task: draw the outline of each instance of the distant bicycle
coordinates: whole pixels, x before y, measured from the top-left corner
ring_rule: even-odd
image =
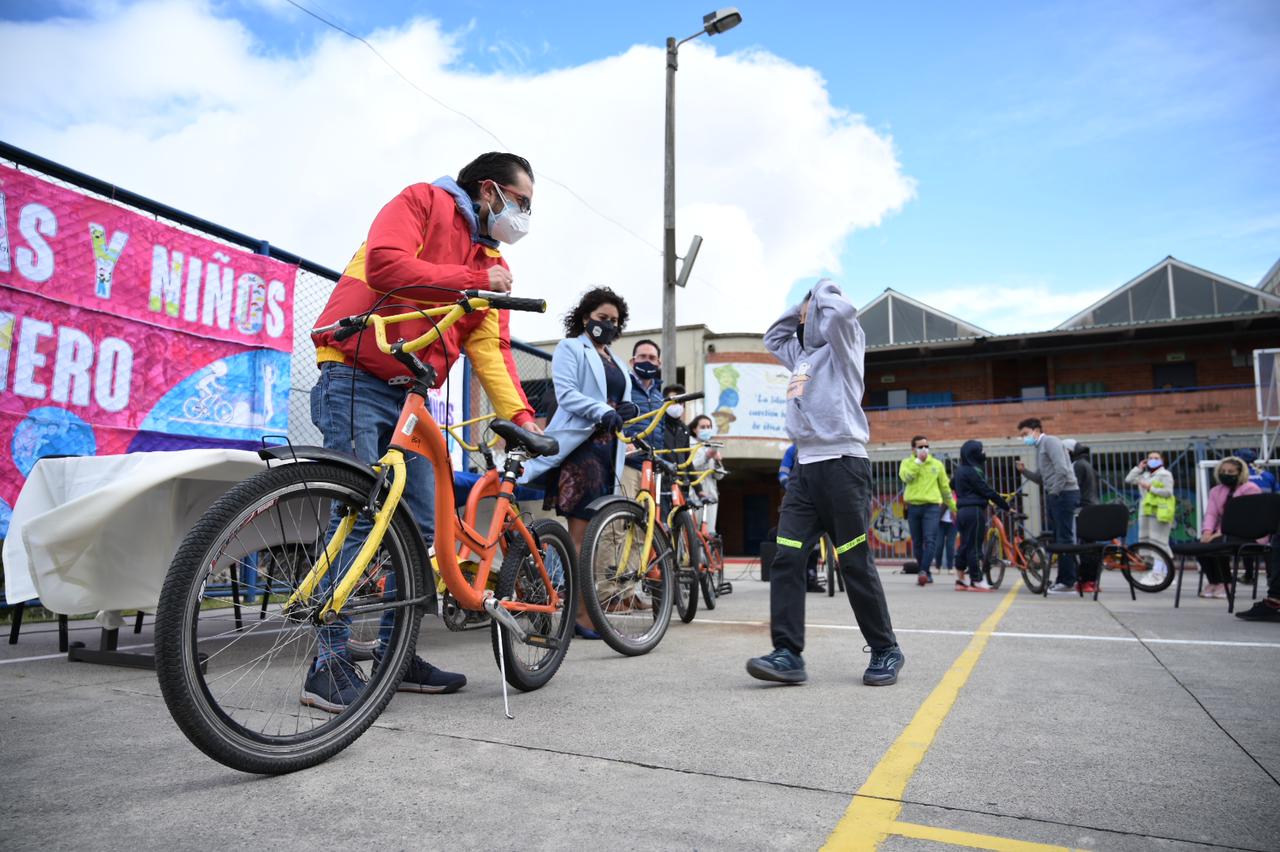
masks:
[[[1008,566],[1017,567],[1027,588],[1034,594],[1044,594],[1048,572],[1048,559],[1044,548],[1037,538],[1026,529],[1025,522],[1027,515],[1013,510],[1005,511],[991,507],[990,512],[990,522],[981,550],[982,569],[989,585],[994,589],[1000,587]],[[1019,491],[1000,495],[1010,501],[1022,495]]]

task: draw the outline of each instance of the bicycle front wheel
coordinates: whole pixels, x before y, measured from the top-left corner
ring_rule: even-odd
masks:
[[[1024,583],[1031,592],[1038,595],[1044,593],[1050,569],[1048,555],[1041,545],[1032,541],[1024,541],[1021,545],[1021,556],[1023,561],[1020,567]]]
[[[994,589],[998,589],[1004,578],[1007,564],[1007,560],[1002,540],[997,530],[990,529],[982,546],[981,559],[982,570],[989,585]]]
[[[299,462],[264,471],[237,485],[215,503],[185,537],[170,566],[157,609],[155,656],[160,689],[171,715],[191,742],[213,759],[242,772],[281,774],[317,765],[347,747],[369,727],[390,700],[414,653],[422,606],[420,569],[427,557],[419,532],[406,511],[397,511],[338,622],[318,628],[316,616],[328,599],[326,582],[286,609],[285,604],[323,555],[332,519],[359,514],[367,504],[374,479],[349,468],[321,462]],[[226,601],[227,577],[251,564],[258,572],[268,599],[259,618],[237,623]],[[365,668],[341,654],[351,619],[380,618],[385,641],[380,663]],[[341,578],[365,535],[357,526],[327,576]],[[322,632],[328,648],[342,657],[324,666],[316,666]]]
[[[504,666],[507,683],[523,691],[535,690],[546,684],[560,667],[572,638],[574,621],[572,614],[577,599],[573,541],[563,526],[551,519],[539,519],[530,524],[529,528],[540,548],[540,557],[562,605],[553,613],[514,611],[513,616],[529,636],[524,642],[509,630],[501,629],[496,621],[492,622],[491,633],[495,661]],[[497,592],[498,599],[542,606],[550,601],[547,586],[528,546],[521,538],[510,547],[503,561]]]
[[[1121,556],[1121,570],[1129,584],[1136,590],[1153,593],[1167,589],[1174,579],[1174,573],[1172,558],[1165,550],[1155,544],[1147,542],[1140,542],[1127,547],[1127,552]]]
[[[662,529],[655,529],[649,559],[645,561],[642,552],[647,518],[643,507],[631,501],[619,501],[608,505],[597,512],[585,531],[578,565],[581,599],[596,630],[610,647],[621,654],[632,656],[648,653],[661,641],[670,623],[676,573],[670,542]]]

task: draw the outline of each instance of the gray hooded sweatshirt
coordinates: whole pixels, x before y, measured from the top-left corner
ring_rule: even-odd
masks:
[[[799,463],[804,464],[846,456],[867,457],[866,444],[869,439],[869,425],[860,403],[864,390],[865,336],[857,320],[857,310],[833,281],[824,279],[817,284],[810,295],[811,302],[802,347],[795,334],[800,321],[800,305],[790,308],[769,328],[764,337],[764,345],[791,373],[787,394],[786,426],[789,435],[797,447]]]

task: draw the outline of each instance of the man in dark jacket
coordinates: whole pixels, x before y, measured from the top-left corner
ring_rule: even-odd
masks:
[[[986,506],[990,502],[1007,511],[1010,507],[1008,503],[986,480],[984,470],[986,458],[982,443],[977,440],[968,440],[960,448],[960,463],[955,469],[952,482],[956,494],[957,512],[957,524],[960,540],[956,556],[956,567],[963,573],[967,571],[967,581],[963,576],[956,581],[956,591],[991,592],[992,588],[984,577],[981,561],[981,547],[986,534]]]
[[[1100,500],[1098,475],[1091,462],[1091,452],[1090,448],[1074,439],[1063,439],[1063,445],[1072,461],[1072,467],[1079,485],[1081,510],[1085,507],[1098,504]],[[1100,566],[1100,556],[1094,552],[1086,552],[1079,555],[1079,577],[1082,593],[1092,593],[1096,588],[1096,583]]]

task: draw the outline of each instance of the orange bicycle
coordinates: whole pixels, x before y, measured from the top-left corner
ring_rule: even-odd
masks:
[[[718,471],[710,468],[690,477],[687,482],[689,514],[694,532],[699,542],[702,558],[698,567],[698,578],[705,606],[709,610],[715,609],[718,597],[732,592],[732,584],[724,580],[724,559],[722,539],[718,532],[712,531],[701,514],[704,508],[717,502],[717,498],[703,498],[698,495],[697,487]]]
[[[454,303],[389,317],[370,314],[345,318],[335,325],[341,337],[372,327],[378,347],[408,368],[407,393],[390,448],[375,465],[362,464],[346,454],[315,447],[270,446],[260,453],[272,466],[231,489],[211,507],[187,535],[171,563],[157,611],[155,658],[161,691],[172,716],[189,739],[207,755],[235,769],[272,775],[315,766],[348,746],[370,726],[391,699],[414,655],[421,615],[435,608],[436,596],[430,561],[416,522],[400,499],[406,484],[405,453],[421,454],[432,462],[435,488],[435,557],[441,579],[458,608],[490,617],[493,652],[506,682],[522,690],[537,689],[549,681],[562,663],[572,636],[575,571],[574,545],[565,528],[550,520],[526,523],[512,495],[526,460],[558,450],[555,439],[531,433],[506,420],[494,419],[489,428],[507,442],[503,466],[490,468],[473,489],[462,518],[455,512],[452,467],[443,435],[426,402],[436,374],[415,355],[467,313],[488,309],[544,311],[545,302],[469,289]],[[320,631],[379,618],[385,649],[368,669],[355,665],[362,679],[358,697],[334,711],[304,705],[299,699],[319,647]],[[279,602],[265,609],[266,618],[240,627],[229,620],[223,602],[206,591],[247,556],[262,566],[289,564],[290,571],[267,578],[266,588],[279,591]],[[387,342],[388,326],[425,315],[434,320],[434,328],[412,341]],[[487,532],[476,530],[478,504],[489,496],[498,498]],[[488,588],[498,554],[504,553],[495,589]]]
[[[988,583],[994,590],[1002,583],[1007,566],[1012,565],[1018,568],[1027,587],[1033,594],[1043,594],[1048,573],[1048,560],[1043,544],[1025,528],[1026,515],[1016,510],[1004,511],[991,506],[988,527],[981,551],[982,568]],[[1022,495],[1019,491],[1000,495],[1010,501]],[[1007,515],[1008,525],[1003,521]]]

